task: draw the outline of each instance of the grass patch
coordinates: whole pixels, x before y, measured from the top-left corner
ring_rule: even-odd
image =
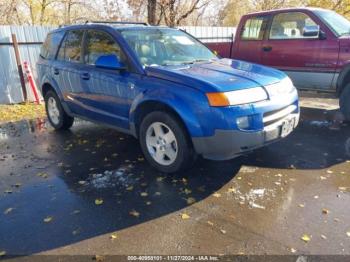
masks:
[[[44,105],[39,105],[32,103],[24,103],[22,104],[4,105],[0,105],[0,123],[17,121],[25,119],[45,118],[46,114]]]

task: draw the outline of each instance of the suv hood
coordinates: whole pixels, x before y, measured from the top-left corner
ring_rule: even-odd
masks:
[[[170,66],[160,66],[154,67],[150,66],[145,69],[147,75],[178,83],[184,85],[193,87],[201,90],[204,92],[223,92],[269,85],[278,82],[286,77],[286,74],[278,70],[263,66],[242,61],[229,59],[222,59],[208,62],[201,62],[188,65]]]

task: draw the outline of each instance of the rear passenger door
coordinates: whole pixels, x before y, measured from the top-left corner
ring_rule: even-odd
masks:
[[[57,56],[56,61],[53,66],[52,70],[52,74],[58,83],[61,91],[67,104],[72,112],[80,115],[84,115],[85,111],[82,103],[83,95],[84,90],[82,89],[81,82],[81,71],[83,66],[82,59],[82,43],[84,31],[82,30],[70,30],[72,31],[67,31],[59,49]]]
[[[291,12],[284,12],[274,15],[267,38],[264,43],[263,48],[262,63],[266,65],[271,66],[284,71],[289,75],[297,87],[303,88],[326,89],[330,87],[335,73],[336,62],[338,59],[339,45],[336,39],[327,38],[327,39],[316,36],[303,36],[304,28],[308,26],[317,27],[318,25],[317,20],[306,13],[297,11]],[[321,31],[325,31],[321,25],[320,26]]]
[[[269,17],[270,16],[259,16],[253,17],[248,18],[244,23],[238,36],[240,39],[236,42],[238,42],[238,46],[235,53],[235,58],[251,62],[257,63],[261,63],[261,59],[262,51],[261,53],[262,44]]]
[[[94,30],[90,29],[86,31],[84,45],[84,62],[85,64],[83,73],[82,85],[84,92],[84,104],[88,114],[88,117],[94,120],[122,128],[123,129],[129,129],[129,114],[131,103],[136,95],[136,84],[140,76],[132,72],[127,59],[121,48],[112,35],[102,30]],[[120,61],[126,65],[127,70],[120,70],[100,68],[95,66],[96,60],[101,56],[115,54]]]

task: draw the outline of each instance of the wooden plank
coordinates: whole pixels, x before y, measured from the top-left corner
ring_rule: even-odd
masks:
[[[15,53],[16,60],[18,71],[19,76],[22,89],[22,93],[24,98],[24,101],[27,102],[28,100],[27,94],[24,77],[22,65],[20,56],[18,44],[16,34],[12,34],[12,41]]]

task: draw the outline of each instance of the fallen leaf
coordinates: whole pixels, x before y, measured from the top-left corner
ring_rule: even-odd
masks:
[[[328,209],[324,208],[322,210],[323,215],[324,214],[329,214],[330,212]]]
[[[222,234],[226,234],[226,230],[222,229],[220,229],[220,230]]]
[[[130,215],[135,217],[139,217],[140,215],[140,213],[135,210],[133,210],[129,212]]]
[[[185,220],[190,218],[190,216],[188,214],[184,213],[182,213],[181,216],[182,219]]]
[[[186,199],[188,205],[192,204],[196,202],[196,199],[192,197],[190,197]]]
[[[42,220],[46,223],[48,223],[52,221],[53,219],[54,218],[50,216],[43,219],[45,220]]]
[[[229,187],[231,188],[228,188],[227,192],[230,193],[235,193],[236,191],[237,190],[233,187]]]
[[[6,251],[0,251],[0,257],[2,257],[6,255]]]
[[[13,211],[13,208],[9,208],[5,210],[4,213],[6,215]]]
[[[214,226],[214,223],[210,221],[207,221],[207,224],[211,225],[209,226]]]
[[[117,234],[111,234],[110,237],[110,239],[115,240],[113,239],[117,239]]]
[[[100,199],[95,199],[95,205],[99,205],[103,204],[103,199],[99,198]]]
[[[185,188],[184,191],[185,195],[186,193],[187,195],[192,193],[193,192],[189,189]]]
[[[44,178],[48,178],[48,174],[44,173],[38,173],[37,176]]]
[[[141,195],[143,197],[147,197],[148,195],[148,193],[146,192],[141,192],[140,196]]]
[[[105,257],[100,255],[96,255],[92,258],[98,262],[101,262],[105,260]]]
[[[310,236],[309,236],[306,234],[304,234],[301,238],[304,242],[308,243],[311,239]]]
[[[132,186],[130,186],[125,189],[128,191],[132,191],[134,187]]]
[[[220,198],[221,196],[221,194],[217,192],[216,191],[213,195],[213,197]]]

